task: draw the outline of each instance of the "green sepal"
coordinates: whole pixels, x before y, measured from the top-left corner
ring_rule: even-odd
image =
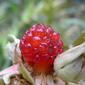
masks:
[[[29,73],[21,62],[18,67],[19,72],[20,72],[27,81],[33,85],[34,85],[34,81],[31,75],[30,76],[30,71]]]

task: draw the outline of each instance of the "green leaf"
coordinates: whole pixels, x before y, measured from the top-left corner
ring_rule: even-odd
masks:
[[[64,43],[63,48],[64,51],[69,49],[69,46],[65,44]]]
[[[84,32],[82,33],[81,33],[79,37],[74,41],[73,45],[76,46],[84,42],[85,42],[85,32]]]

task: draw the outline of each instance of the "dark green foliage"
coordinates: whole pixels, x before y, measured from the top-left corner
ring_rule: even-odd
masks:
[[[74,42],[74,46],[76,46],[84,42],[85,42],[85,32],[83,32],[83,34],[82,32]]]

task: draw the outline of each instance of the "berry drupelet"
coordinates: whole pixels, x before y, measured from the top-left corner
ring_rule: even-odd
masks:
[[[46,73],[50,72],[52,68],[53,63],[55,58],[58,54],[62,53],[63,43],[61,39],[60,40],[60,36],[59,33],[55,32],[50,26],[42,24],[36,24],[38,25],[33,25],[30,29],[26,31],[22,37],[22,39],[20,41],[20,47],[21,53],[25,62],[31,63],[33,64],[33,68],[35,72],[38,72],[42,73],[40,72]]]

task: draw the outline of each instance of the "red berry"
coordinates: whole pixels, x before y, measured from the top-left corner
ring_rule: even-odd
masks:
[[[60,38],[60,37],[59,33],[55,32],[50,26],[42,24],[36,24],[38,25],[33,25],[30,29],[26,31],[22,37],[21,41],[20,42],[20,47],[21,53],[25,62],[32,63],[33,63],[33,67],[34,71],[38,72],[42,72],[47,73],[51,70],[53,63],[54,60],[56,55],[60,54],[61,53],[62,53],[63,42],[62,41]]]

